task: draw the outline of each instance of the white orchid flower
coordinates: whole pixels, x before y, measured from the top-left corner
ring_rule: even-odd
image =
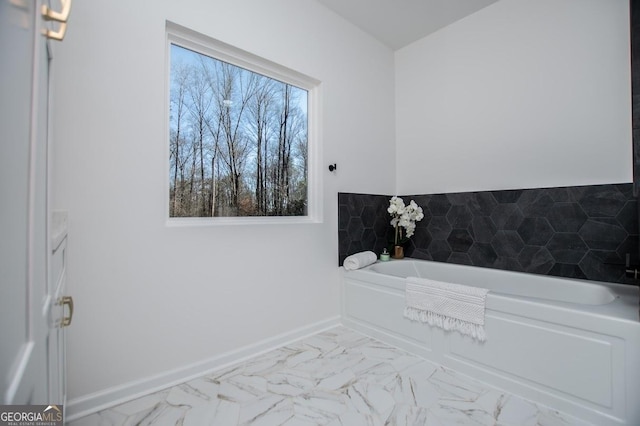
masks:
[[[424,217],[423,209],[412,199],[408,205],[405,205],[401,197],[393,196],[389,202],[388,213],[392,216],[392,220],[390,222],[391,226],[395,228],[395,243],[398,244],[402,239],[409,238],[414,235],[416,227],[415,222],[422,220]],[[401,228],[405,229],[403,238],[402,234]]]

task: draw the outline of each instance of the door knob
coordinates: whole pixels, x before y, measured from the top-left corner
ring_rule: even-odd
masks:
[[[59,31],[54,31],[47,29],[44,30],[44,35],[49,38],[55,40],[62,41],[65,35],[67,27],[67,23],[71,8],[71,0],[61,0],[62,10],[59,12],[54,11],[44,4],[42,7],[41,14],[46,21],[55,21],[60,23]]]
[[[41,13],[46,20],[51,20],[64,23],[67,22],[70,13],[71,7],[71,0],[61,0],[62,10],[59,12],[54,11],[44,4],[42,7]]]

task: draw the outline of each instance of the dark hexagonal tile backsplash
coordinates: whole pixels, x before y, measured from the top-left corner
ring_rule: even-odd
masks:
[[[611,282],[634,283],[625,277],[625,254],[630,253],[632,264],[638,264],[638,223],[637,202],[633,194],[632,183],[588,186],[402,196],[406,203],[413,199],[424,209],[425,217],[417,226],[415,234],[405,248],[407,255],[415,258],[540,274]],[[378,254],[389,245],[394,233],[387,210],[390,196],[346,193],[338,193],[339,265],[348,255],[370,249]]]

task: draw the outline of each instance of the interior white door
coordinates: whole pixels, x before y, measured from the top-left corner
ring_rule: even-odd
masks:
[[[49,293],[47,288],[48,230],[47,184],[48,92],[48,62],[47,41],[42,34],[43,22],[40,13],[40,0],[0,0],[0,100],[0,127],[3,139],[0,144],[0,198],[3,202],[0,217],[0,230],[2,237],[0,248],[0,330],[2,342],[0,346],[0,373],[3,386],[2,398],[3,404],[46,404],[48,396],[46,343],[48,332]]]

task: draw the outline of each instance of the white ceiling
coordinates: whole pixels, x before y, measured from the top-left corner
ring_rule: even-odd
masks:
[[[327,7],[388,46],[394,50],[401,48],[475,12],[499,0],[317,0]]]

